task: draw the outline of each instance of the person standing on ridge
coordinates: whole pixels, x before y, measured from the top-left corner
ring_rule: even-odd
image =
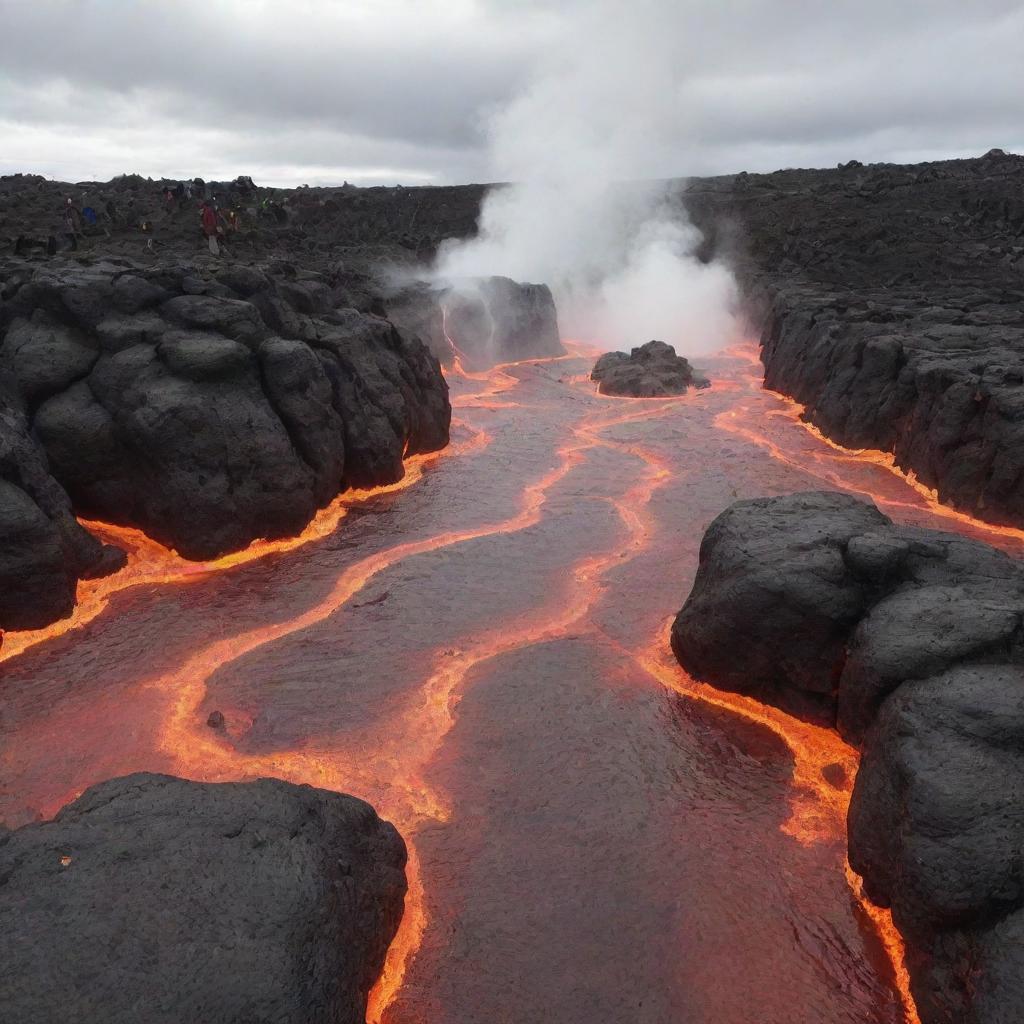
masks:
[[[207,237],[210,253],[215,256],[219,256],[220,251],[217,237],[218,233],[219,219],[218,212],[211,202],[207,200],[201,205],[201,222],[203,233]]]
[[[81,217],[78,211],[74,206],[72,198],[68,197],[66,201],[63,217],[64,230],[72,250],[78,250],[78,236],[81,230]]]

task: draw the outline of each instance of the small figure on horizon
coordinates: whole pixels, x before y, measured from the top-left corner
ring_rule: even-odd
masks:
[[[220,256],[220,248],[218,242],[219,216],[216,207],[206,199],[201,206],[201,223],[203,232],[207,239],[210,253],[214,256]]]
[[[81,230],[81,215],[75,206],[71,197],[67,197],[63,216],[64,232],[71,249],[74,251],[78,249],[78,236]]]

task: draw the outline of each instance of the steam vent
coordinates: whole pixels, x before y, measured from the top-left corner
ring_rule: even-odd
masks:
[[[213,182],[127,176],[76,185],[20,173],[0,181],[0,1022],[15,1024],[491,1024],[1007,1024],[1024,1019],[1024,734],[1024,158],[996,151],[974,159],[723,176],[549,191],[525,186],[273,187],[255,175]]]

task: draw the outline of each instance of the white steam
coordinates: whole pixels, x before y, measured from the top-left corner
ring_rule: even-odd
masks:
[[[683,27],[672,5],[661,0],[592,0],[579,5],[541,58],[528,88],[490,120],[491,158],[496,175],[517,184],[492,190],[483,204],[477,239],[446,245],[438,256],[437,275],[449,281],[475,276],[502,275],[519,281],[549,284],[555,295],[563,336],[595,343],[604,348],[627,348],[655,338],[674,344],[681,355],[713,352],[735,339],[738,330],[734,317],[735,285],[731,273],[720,263],[702,264],[693,254],[701,238],[672,196],[673,186],[656,181],[686,167],[686,114],[680,102],[682,74],[675,46]]]

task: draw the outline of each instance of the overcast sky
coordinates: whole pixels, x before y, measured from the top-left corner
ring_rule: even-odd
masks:
[[[993,147],[1024,152],[1024,3],[1001,0],[700,0],[277,0],[0,0],[0,172],[29,171],[67,180],[104,179],[129,170],[156,177],[231,177],[245,172],[264,184],[433,183],[502,180],[524,172],[505,147],[488,145],[493,122],[577,46],[597,56],[610,75],[574,108],[582,121],[645,122],[645,109],[628,109],[612,94],[627,76],[645,74],[650,50],[659,50],[657,141],[638,145],[626,174],[666,176],[828,165],[850,159],[907,161],[980,154]]]

